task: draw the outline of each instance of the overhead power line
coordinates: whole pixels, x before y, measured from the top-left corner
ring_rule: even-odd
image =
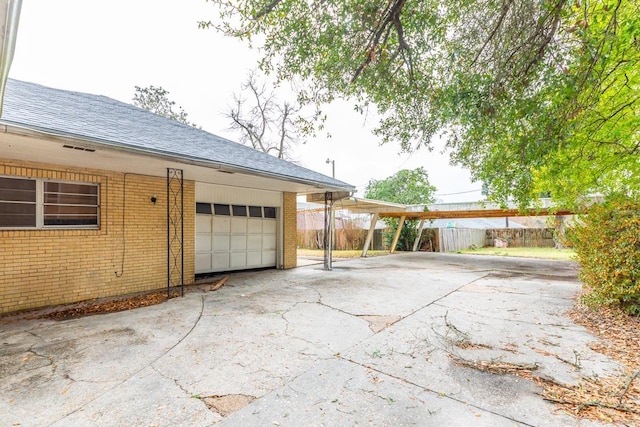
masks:
[[[445,196],[457,195],[461,194],[465,194],[482,191],[482,189],[474,189],[476,190],[472,190],[457,192],[451,193],[435,194],[436,197]]]

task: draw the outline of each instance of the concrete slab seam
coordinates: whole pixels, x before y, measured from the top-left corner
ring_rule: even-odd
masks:
[[[82,404],[82,405],[67,413],[53,423],[55,424],[76,413],[86,406],[92,403],[116,388],[125,383],[148,367],[151,367],[154,371],[156,370],[153,365],[176,347],[190,335],[200,321],[204,311],[204,294],[201,298],[201,310],[196,320],[190,329],[172,346],[147,365],[133,372],[130,376],[115,384],[110,388],[99,394],[90,400]]]
[[[354,364],[363,368],[371,370],[390,377],[407,384],[416,387],[441,398],[445,398],[477,409],[520,424],[529,427],[536,427],[536,426],[496,412],[490,409],[484,408],[469,402],[459,399],[447,394],[441,394],[429,388],[393,374],[385,372],[372,366],[355,361],[351,359],[343,358],[338,355],[337,358]]]

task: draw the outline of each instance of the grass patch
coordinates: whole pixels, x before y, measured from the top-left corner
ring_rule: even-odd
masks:
[[[507,256],[514,257],[536,258],[560,260],[571,260],[575,259],[575,252],[571,249],[539,248],[541,247],[516,247],[506,248],[484,247],[485,248],[470,249],[457,251],[457,253],[481,255]]]
[[[362,250],[335,250],[331,252],[333,258],[357,258],[361,257]],[[297,249],[297,256],[314,257],[324,257],[324,249]],[[367,257],[380,256],[389,254],[389,251],[377,250],[369,250],[367,253]]]

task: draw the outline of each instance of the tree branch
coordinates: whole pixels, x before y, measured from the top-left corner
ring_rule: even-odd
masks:
[[[551,42],[559,27],[561,15],[562,10],[567,0],[561,0],[557,2],[557,3],[552,13],[553,18],[549,33],[543,39],[541,45],[537,49],[536,54],[530,62],[529,62],[521,76],[526,77],[529,73],[532,67],[536,65],[544,57],[545,51],[548,46]]]
[[[399,22],[401,12],[405,4],[406,0],[393,0],[382,14],[382,18],[376,27],[366,46],[365,51],[366,54],[365,59],[356,70],[350,82],[354,83],[365,68],[372,62],[376,55],[376,51],[380,45],[380,39],[387,28],[391,25],[395,25],[396,20]]]
[[[265,16],[271,12],[280,4],[282,0],[272,0],[271,2],[267,4],[254,15],[254,19],[259,19]]]
[[[503,4],[502,11],[496,24],[491,32],[485,41],[483,45],[477,53],[470,66],[474,66],[487,46],[490,42],[495,36],[502,25],[503,22],[513,3],[513,0],[509,0]]]

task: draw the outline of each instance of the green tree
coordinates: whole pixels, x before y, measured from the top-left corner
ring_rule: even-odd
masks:
[[[204,27],[214,27],[262,48],[262,68],[283,80],[299,78],[307,85],[298,93],[301,101],[321,104],[342,96],[352,99],[359,110],[374,106],[382,118],[375,132],[383,142],[397,141],[405,151],[429,145],[434,136],[443,136],[452,152],[452,160],[470,169],[473,178],[487,184],[492,200],[503,201],[514,198],[524,206],[543,192],[568,205],[580,203],[581,197],[592,192],[637,191],[640,178],[640,39],[639,0],[562,0],[538,1],[492,0],[415,1],[391,0],[325,2],[318,0],[213,0],[221,19],[200,23]]]
[[[413,170],[401,170],[394,175],[383,180],[371,180],[368,184],[365,190],[365,196],[366,198],[402,204],[425,205],[433,203],[436,188],[429,183],[428,173],[421,167]],[[417,220],[405,220],[398,242],[396,249],[403,250],[411,250],[414,241],[417,235]],[[385,221],[394,232],[387,236],[390,245],[393,236],[399,224],[399,220],[394,218],[386,218]]]
[[[160,86],[156,87],[152,85],[146,87],[135,86],[135,93],[132,100],[134,105],[159,115],[191,126],[198,127],[195,123],[190,122],[187,118],[188,115],[181,106],[178,106],[178,111],[173,111],[176,105],[175,101],[169,100],[169,92]]]

